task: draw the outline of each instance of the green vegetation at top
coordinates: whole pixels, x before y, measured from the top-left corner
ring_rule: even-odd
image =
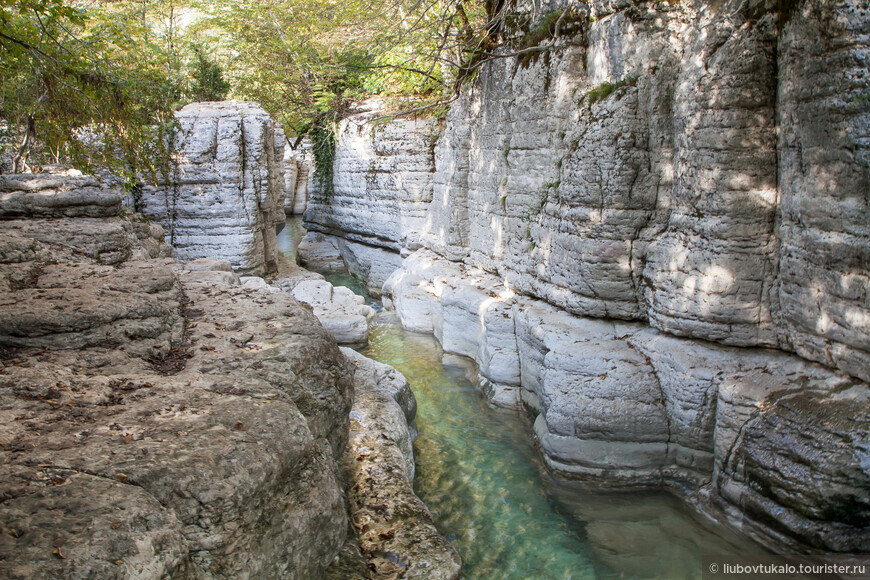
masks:
[[[546,15],[521,12],[515,0],[315,0],[22,0],[0,0],[0,153],[20,172],[29,164],[63,161],[82,166],[110,166],[133,182],[144,173],[156,178],[166,167],[174,128],[173,112],[188,102],[229,98],[257,101],[282,124],[290,138],[311,135],[322,183],[327,187],[337,122],[351,111],[355,102],[372,95],[384,97],[392,113],[439,115],[457,96],[462,85],[490,60],[525,55],[538,49],[535,45],[557,37],[571,19],[568,12],[559,11]]]
[[[173,111],[180,105],[206,96],[224,99],[229,87],[221,83],[220,66],[206,56],[207,50],[180,36],[179,24],[183,14],[172,2],[137,2],[121,0],[100,2],[66,2],[59,0],[0,0],[0,150],[13,165],[13,172],[26,170],[31,154],[40,163],[66,161],[87,169],[94,165],[113,168],[132,183],[140,173],[155,177],[166,168],[167,148],[173,128]]]

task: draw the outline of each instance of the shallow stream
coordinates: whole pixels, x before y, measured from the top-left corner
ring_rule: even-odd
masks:
[[[418,400],[415,491],[430,508],[440,530],[457,546],[463,561],[464,576],[467,580],[500,579],[701,579],[701,555],[764,554],[764,550],[723,526],[714,525],[691,511],[680,499],[661,491],[597,492],[551,478],[544,469],[527,420],[516,412],[492,407],[475,384],[476,370],[471,360],[443,354],[434,337],[404,331],[391,313],[381,313],[370,335],[370,343],[362,352],[369,357],[397,368],[409,381]],[[295,260],[295,244],[303,231],[296,218],[289,221],[279,240],[286,253],[291,245]],[[349,276],[328,276],[334,284],[345,285],[361,295],[364,289]]]

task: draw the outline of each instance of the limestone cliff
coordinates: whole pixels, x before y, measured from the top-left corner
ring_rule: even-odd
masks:
[[[349,524],[338,464],[347,444],[354,370],[314,316],[289,295],[243,287],[227,262],[203,259],[182,266],[169,258],[161,227],[123,214],[120,193],[102,188],[92,177],[26,175],[0,178],[0,463],[0,558],[3,578],[321,578],[345,541]]]
[[[302,215],[307,208],[310,195],[309,184],[312,178],[313,166],[314,162],[310,142],[306,137],[294,148],[290,146],[285,147],[284,161],[285,193],[285,202],[284,206],[286,215]]]
[[[358,218],[398,204],[396,188],[366,189],[360,184],[373,156],[361,153],[354,173],[360,195],[342,194],[305,217],[345,240],[409,252],[422,245],[383,286],[407,328],[436,333],[446,350],[474,357],[495,401],[528,409],[548,465],[562,474],[616,483],[662,483],[691,491],[699,503],[725,511],[734,523],[773,542],[798,543],[829,550],[870,550],[870,477],[867,430],[870,370],[870,140],[870,10],[859,0],[663,2],[623,1],[551,2],[541,9],[574,8],[573,31],[531,58],[512,57],[509,47],[485,66],[451,109],[434,152],[430,199],[419,235],[396,233],[395,219],[381,237]],[[338,151],[367,151],[373,141],[355,128]],[[337,179],[352,164],[336,164]]]
[[[257,275],[276,271],[277,246],[275,227],[285,221],[284,135],[282,129],[255,103],[230,102],[194,103],[183,108],[175,115],[180,128],[173,144],[175,155],[169,183],[143,189],[137,209],[163,226],[179,260],[185,262],[201,258],[215,258],[228,260],[237,272]]]
[[[324,266],[321,255],[325,252],[339,257],[366,283],[372,293],[377,295],[390,273],[400,266],[403,255],[421,247],[421,237],[429,205],[432,200],[432,173],[434,169],[434,148],[441,131],[441,123],[432,118],[400,119],[387,122],[379,118],[385,114],[383,103],[375,98],[364,103],[361,110],[340,125],[333,172],[334,191],[328,193],[316,187],[304,215],[306,227],[312,233],[300,247],[300,259],[319,268]],[[337,237],[327,240],[316,236],[317,232]]]
[[[375,100],[365,102],[365,109],[340,124],[333,171],[334,192],[319,191],[311,200],[304,216],[307,229],[324,233],[340,233],[344,238],[399,252],[402,248],[413,250],[421,247],[419,235],[422,230],[428,206],[432,199],[433,150],[439,134],[437,121],[433,119],[400,119],[387,123],[369,122],[384,114],[383,105]]]

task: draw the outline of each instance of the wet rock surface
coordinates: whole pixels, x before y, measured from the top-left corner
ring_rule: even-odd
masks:
[[[0,481],[0,554],[7,577],[195,578],[243,576],[309,578],[321,576],[345,542],[348,522],[336,459],[345,450],[353,388],[351,367],[313,315],[288,294],[243,288],[227,262],[199,261],[186,268],[168,259],[113,262],[109,267],[97,256],[69,249],[64,235],[75,229],[83,242],[92,223],[105,223],[132,234],[124,239],[129,256],[148,254],[136,237],[134,221],[118,217],[57,220],[53,238],[40,221],[16,229],[17,222],[1,221],[0,254],[0,300],[3,304],[0,342],[0,454],[4,468]]]

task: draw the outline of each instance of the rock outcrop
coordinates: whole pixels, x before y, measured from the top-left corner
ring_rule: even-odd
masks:
[[[0,453],[4,467],[0,482],[0,552],[5,578],[130,578],[275,577],[320,578],[344,544],[349,524],[337,460],[346,449],[354,370],[313,315],[289,295],[242,287],[228,262],[199,259],[184,267],[167,258],[161,227],[117,215],[121,195],[101,189],[85,177],[58,182],[54,177],[27,176],[0,180],[0,423]]]
[[[375,311],[365,304],[365,299],[343,286],[334,286],[326,280],[305,280],[297,283],[288,289],[297,300],[309,307],[324,327],[339,344],[362,346],[368,343],[368,325],[375,315]]]
[[[294,149],[285,146],[285,188],[286,192],[285,201],[285,215],[302,215],[307,208],[310,195],[310,189],[309,184],[312,177],[313,165],[313,158],[310,141],[306,138]]]
[[[227,102],[207,102],[188,105],[175,114],[181,128],[173,145],[176,152],[169,183],[154,187],[144,187],[137,209],[164,227],[177,259],[183,262],[201,258],[226,259],[238,273],[258,275],[275,272],[277,246],[275,228],[285,220],[284,206],[285,188],[283,163],[285,139],[282,129],[255,103]]]
[[[444,580],[459,579],[461,570],[461,561],[456,550],[436,529],[430,512],[412,490],[414,467],[412,443],[415,436],[413,422],[416,412],[416,402],[405,378],[393,368],[370,359],[352,350],[343,348],[344,355],[356,366],[354,403],[351,413],[350,444],[344,459],[352,519],[367,564],[377,578],[399,577]]]
[[[383,286],[407,329],[435,332],[445,350],[474,358],[494,402],[529,410],[548,466],[565,475],[621,484],[660,483],[689,491],[706,508],[723,510],[735,524],[763,535],[769,541],[835,551],[867,551],[870,477],[867,428],[870,369],[870,220],[870,163],[868,86],[870,14],[858,0],[777,2],[548,2],[547,10],[570,9],[561,38],[537,54],[496,59],[484,65],[448,113],[443,134],[435,146],[431,197],[420,237],[387,234],[388,244],[366,231],[358,218],[392,203],[394,194],[337,196],[309,219],[343,240],[329,241],[337,250],[350,241],[414,251]],[[371,138],[351,131],[338,150],[363,152],[358,163],[367,168]],[[353,165],[344,160],[335,166],[337,179]],[[424,181],[413,163],[408,174]]]

